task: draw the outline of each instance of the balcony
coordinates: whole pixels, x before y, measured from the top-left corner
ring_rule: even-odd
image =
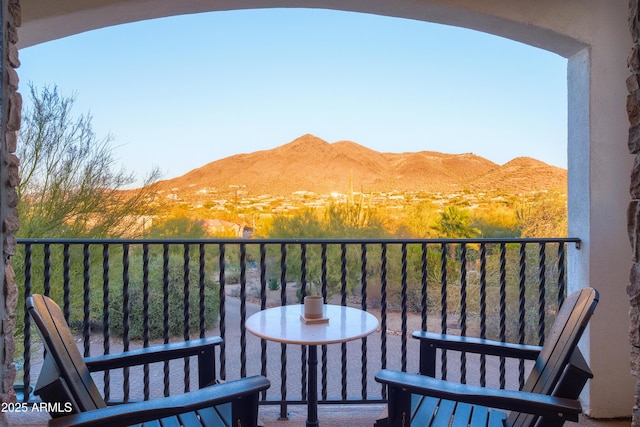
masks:
[[[275,425],[292,425],[303,416],[307,395],[306,348],[263,341],[247,333],[243,324],[250,315],[269,306],[299,304],[303,295],[319,291],[329,303],[358,307],[376,315],[381,327],[372,335],[350,343],[324,346],[319,349],[319,389],[320,415],[338,425],[349,419],[350,407],[356,408],[361,425],[372,425],[384,406],[386,392],[372,378],[380,368],[417,371],[418,344],[409,337],[417,329],[540,345],[566,293],[566,255],[569,247],[579,249],[580,241],[574,238],[550,239],[310,240],[63,240],[23,239],[13,263],[25,297],[33,293],[45,293],[60,303],[86,357],[142,347],[157,343],[219,334],[224,340],[217,357],[215,369],[220,381],[262,373],[273,385],[261,398],[261,416]],[[95,378],[108,402],[146,399],[181,392],[197,386],[197,363],[186,360],[174,364],[145,367],[139,371],[112,371]],[[524,361],[512,363],[446,351],[441,356],[438,369],[442,378],[502,388],[520,388],[530,366]],[[33,386],[41,368],[42,351],[28,318],[20,313],[17,330],[25,337],[16,356],[17,382]],[[38,398],[27,393],[20,397],[27,402]],[[14,425],[21,425],[20,418],[13,416]]]

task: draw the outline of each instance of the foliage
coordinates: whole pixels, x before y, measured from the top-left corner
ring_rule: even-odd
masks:
[[[199,220],[192,220],[188,218],[181,217],[183,218],[170,217],[170,218],[155,220],[149,232],[148,237],[151,238],[202,238],[207,237],[207,233],[204,227],[203,221]]]
[[[472,226],[472,220],[467,210],[461,209],[454,205],[450,205],[441,212],[438,222],[433,228],[443,237],[450,238],[469,238],[478,236],[480,234],[480,230]]]
[[[553,192],[536,194],[531,200],[520,203],[517,209],[517,215],[523,237],[562,237],[567,236],[568,229],[567,210],[567,203],[566,196],[554,190]]]
[[[403,235],[407,237],[426,238],[432,237],[432,234],[435,234],[432,228],[432,224],[436,223],[438,219],[438,214],[435,205],[430,201],[421,201],[420,203],[408,206],[406,208],[407,213],[402,222],[402,227],[406,232],[401,231],[397,234]]]
[[[145,181],[146,186],[139,190],[126,193],[121,190],[134,181],[135,176],[122,170],[116,170],[112,149],[112,137],[98,138],[92,129],[92,117],[88,114],[74,117],[72,113],[75,97],[62,96],[56,87],[39,90],[30,85],[31,107],[24,112],[19,140],[18,156],[21,160],[19,171],[22,180],[18,188],[20,225],[18,237],[117,237],[129,233],[145,210],[148,198],[152,193],[150,184],[158,177],[157,170],[152,172]]]
[[[486,238],[503,238],[520,237],[520,231],[517,217],[515,209],[510,206],[503,204],[491,203],[487,207],[475,211],[473,217],[473,227],[480,230],[482,236]]]
[[[275,278],[270,278],[268,282],[268,289],[273,291],[278,290],[279,290],[280,286],[277,279]]]
[[[269,234],[269,238],[353,238],[382,237],[385,233],[382,223],[373,210],[365,208],[361,202],[357,204],[349,203],[343,205],[331,204],[322,215],[312,209],[303,209],[295,215],[287,216],[281,215],[274,218]],[[361,271],[351,266],[357,265],[360,254],[350,245],[343,254],[340,245],[328,244],[323,248],[317,244],[306,248],[305,265],[306,283],[303,284],[308,292],[319,290],[330,295],[343,288],[350,293],[360,282]],[[294,278],[302,278],[302,254],[299,245],[293,245],[288,252],[286,270],[288,276]],[[343,261],[349,268],[343,268]]]

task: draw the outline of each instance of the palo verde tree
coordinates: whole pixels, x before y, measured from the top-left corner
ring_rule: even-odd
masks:
[[[19,169],[21,181],[18,187],[20,228],[16,236],[24,238],[97,238],[138,237],[135,230],[141,230],[139,224],[144,215],[149,215],[147,204],[152,193],[151,184],[158,178],[158,171],[153,169],[144,181],[144,186],[137,190],[126,190],[135,181],[135,175],[117,167],[112,148],[113,136],[98,137],[93,130],[91,114],[74,115],[73,108],[76,96],[63,96],[55,86],[39,90],[30,84],[30,102],[25,104],[19,136],[18,157],[22,160]],[[45,274],[44,255],[40,250],[34,250],[28,265],[21,251],[12,258],[18,285],[22,286],[26,273],[32,277],[33,292],[42,292]],[[77,245],[71,248],[68,276],[73,305],[80,305],[82,294],[82,248]],[[52,249],[48,259],[50,265],[47,275],[50,279],[51,296],[58,299],[62,293],[62,250]],[[91,277],[102,277],[98,251],[91,251]],[[90,285],[101,293],[101,283],[97,280]],[[117,254],[113,253],[112,271],[116,271]],[[71,322],[76,321],[73,317],[81,311],[73,311]],[[25,265],[30,266],[29,272],[25,272]]]
[[[63,96],[56,87],[45,87],[40,91],[30,85],[31,106],[25,109],[19,139],[18,155],[21,160],[20,169],[21,182],[18,188],[20,222],[19,237],[120,237],[130,232],[146,208],[148,199],[152,193],[149,185],[159,177],[156,168],[147,176],[140,190],[122,191],[135,181],[135,175],[117,167],[112,150],[112,135],[100,138],[93,132],[91,114],[73,115],[75,96]]]

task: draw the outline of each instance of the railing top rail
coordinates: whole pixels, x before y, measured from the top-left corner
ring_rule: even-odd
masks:
[[[411,238],[407,239],[401,238],[329,238],[325,239],[319,238],[264,238],[254,239],[232,238],[188,238],[184,239],[176,238],[163,238],[141,239],[129,238],[125,239],[83,238],[18,238],[16,243],[23,244],[138,244],[142,243],[153,244],[272,244],[343,244],[378,244],[382,243],[393,244],[403,243],[412,244],[459,244],[464,243],[468,244],[533,243],[575,243],[578,248],[582,239],[575,237],[553,237],[551,238]]]

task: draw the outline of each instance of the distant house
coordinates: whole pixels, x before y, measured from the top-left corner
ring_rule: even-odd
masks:
[[[253,228],[228,221],[216,219],[203,220],[203,226],[206,231],[213,235],[220,236],[231,236],[241,238],[250,238],[253,234]]]

